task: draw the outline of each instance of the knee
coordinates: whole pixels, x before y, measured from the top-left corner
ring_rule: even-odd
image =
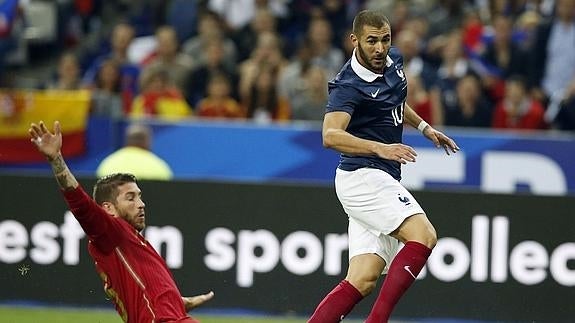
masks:
[[[430,225],[427,229],[423,237],[422,238],[422,243],[428,247],[428,248],[433,249],[437,243],[437,239],[438,240],[436,231],[432,225]]]
[[[433,225],[428,221],[427,221],[423,224],[425,225],[420,226],[420,230],[417,231],[417,237],[415,240],[423,244],[428,247],[428,248],[433,249],[437,243],[438,240],[437,233]]]
[[[375,289],[380,273],[377,274],[373,273],[361,273],[357,274],[348,274],[346,280],[356,288],[364,297],[368,295]]]
[[[406,236],[403,242],[410,241],[414,241],[424,245],[429,248],[433,249],[437,243],[438,237],[437,239],[437,234],[433,226],[428,226],[423,229],[424,230],[420,230],[416,233],[411,235]]]

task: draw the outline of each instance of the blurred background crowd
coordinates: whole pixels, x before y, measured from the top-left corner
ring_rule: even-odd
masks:
[[[210,0],[51,0],[0,0],[0,79],[4,88],[63,90],[87,89],[92,93],[91,114],[113,118],[156,118],[166,120],[181,120],[189,118],[221,118],[250,119],[261,122],[322,119],[327,97],[327,81],[334,77],[351,54],[353,47],[349,38],[353,18],[360,9],[382,9],[391,21],[393,45],[399,48],[404,57],[405,72],[409,82],[408,103],[431,125],[494,128],[575,130],[575,0]]]

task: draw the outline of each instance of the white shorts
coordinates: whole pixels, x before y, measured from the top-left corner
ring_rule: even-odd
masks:
[[[385,273],[398,249],[399,241],[388,235],[397,229],[405,219],[415,214],[424,213],[422,208],[411,194],[398,181],[382,170],[370,168],[361,168],[353,171],[336,170],[335,183],[336,192],[339,200],[348,216],[349,220],[348,234],[349,238],[349,258],[366,253],[375,253],[384,259],[386,263]]]

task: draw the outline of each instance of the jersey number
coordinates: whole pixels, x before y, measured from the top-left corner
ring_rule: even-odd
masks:
[[[392,116],[394,121],[394,125],[397,126],[403,123],[404,112],[404,108],[405,102],[403,102],[403,103],[392,110]]]

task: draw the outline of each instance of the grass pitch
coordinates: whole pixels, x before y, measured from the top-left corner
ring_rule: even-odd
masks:
[[[5,323],[123,323],[115,311],[108,310],[63,309],[55,308],[18,307],[0,306],[0,322]],[[304,318],[279,318],[273,317],[269,318],[263,317],[254,317],[244,316],[240,317],[232,316],[219,316],[203,315],[199,314],[193,316],[203,323],[286,323],[305,322]]]

